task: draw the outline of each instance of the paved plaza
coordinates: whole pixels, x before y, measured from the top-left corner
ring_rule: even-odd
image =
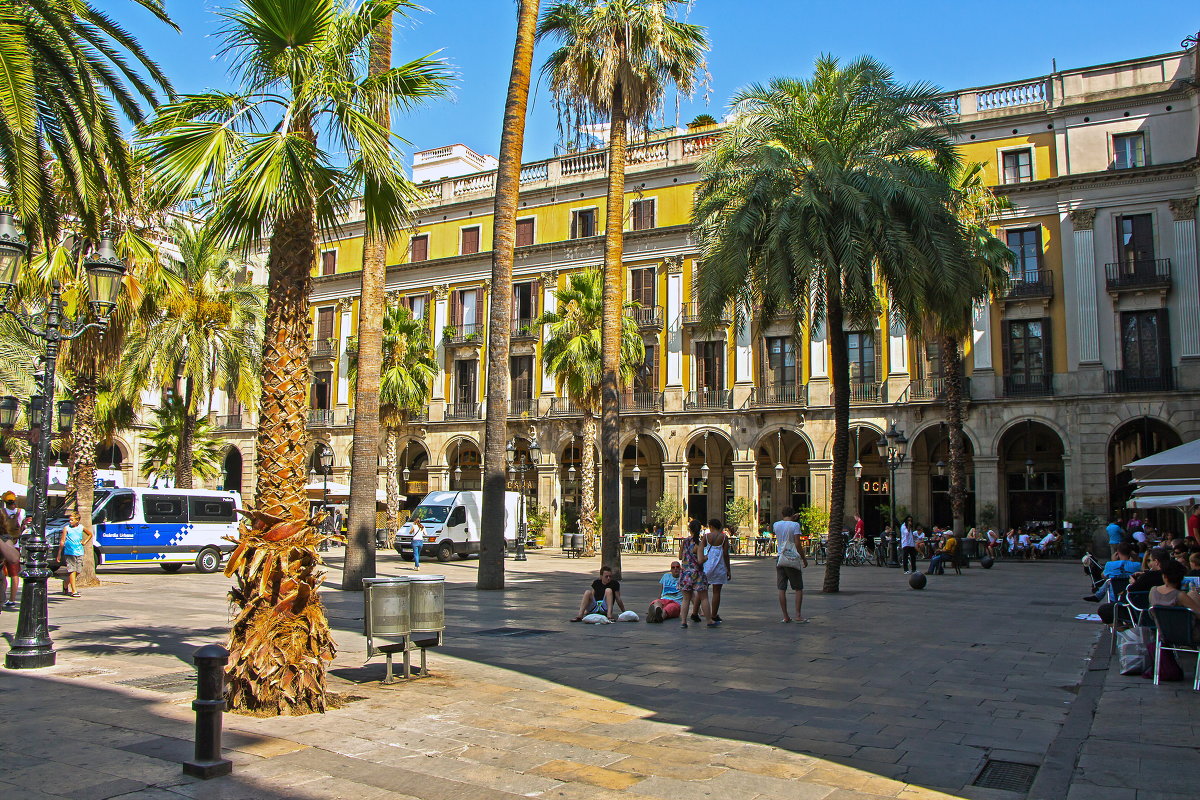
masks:
[[[928,589],[912,592],[896,569],[846,568],[840,595],[807,594],[808,625],[780,625],[770,560],[736,561],[718,629],[637,623],[595,626],[568,623],[598,562],[542,552],[508,566],[510,587],[502,593],[474,591],[475,562],[429,563],[422,570],[447,575],[447,646],[430,656],[432,678],[381,688],[382,659],[366,664],[360,594],[324,592],[340,650],[329,682],[348,702],[323,716],[258,720],[226,714],[226,743],[235,774],[205,782],[182,776],[179,763],[191,753],[191,654],[198,645],[224,641],[228,618],[223,575],[164,574],[155,568],[101,570],[103,585],[77,600],[54,595],[50,611],[60,663],[37,673],[0,671],[3,753],[0,759],[0,798],[144,798],[493,798],[604,799],[967,797],[1143,800],[1190,795],[1200,780],[1200,727],[1190,683],[1159,686],[1109,670],[1102,626],[1076,620],[1084,580],[1077,563],[1008,564],[932,578]],[[623,590],[628,606],[643,615],[669,558],[627,556]],[[1017,792],[974,785],[989,759],[1006,767]],[[385,554],[380,574],[407,573],[407,566]],[[18,615],[4,613],[0,631],[10,636]],[[805,571],[810,590],[819,586],[821,567]]]

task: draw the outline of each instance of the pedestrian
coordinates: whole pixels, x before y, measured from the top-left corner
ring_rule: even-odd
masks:
[[[80,518],[77,512],[73,511],[69,514],[68,523],[64,528],[59,544],[57,560],[64,563],[67,573],[63,583],[63,593],[75,598],[81,597],[76,585],[77,574],[82,570],[84,547],[90,546],[93,536],[90,526],[85,526],[80,523]]]
[[[905,574],[917,573],[917,557],[916,536],[911,516],[906,518],[905,522],[901,525],[900,538],[902,565]]]
[[[800,524],[794,519],[794,510],[790,507],[784,507],[780,518],[773,526],[777,547],[776,575],[779,603],[783,616],[781,623],[790,623],[794,621],[789,615],[787,600],[787,590],[789,585],[795,594],[795,622],[799,624],[808,623],[808,619],[802,616],[803,584],[802,569],[808,566],[807,558],[798,542],[801,532]]]
[[[695,612],[699,609],[707,620],[707,627],[716,627],[719,623],[713,621],[709,603],[707,579],[703,568],[706,558],[702,547],[701,536],[702,524],[693,518],[689,523],[690,536],[681,542],[679,557],[682,566],[682,570],[678,585],[683,594],[681,614],[681,628],[687,628],[689,618],[694,622],[699,622],[702,618]]]
[[[3,493],[3,508],[0,508],[0,557],[3,561],[0,571],[0,577],[4,578],[7,585],[7,599],[4,603],[4,609],[13,610],[18,607],[17,596],[19,585],[21,567],[19,550],[20,544],[20,535],[25,522],[25,511],[16,506],[16,493],[10,490]],[[0,583],[0,599],[4,596],[5,585]]]
[[[719,519],[710,519],[709,527],[704,536],[705,552],[704,572],[712,590],[711,605],[712,621],[718,623],[722,622],[719,612],[723,585],[731,581],[730,546],[729,536],[722,527]]]
[[[411,521],[412,549],[413,551],[414,571],[419,571],[421,552],[426,533],[422,523],[419,518],[415,517]]]
[[[1116,545],[1120,544],[1125,541],[1125,531],[1119,514],[1114,514],[1112,521],[1107,525],[1106,530],[1109,547],[1109,558],[1115,557]]]

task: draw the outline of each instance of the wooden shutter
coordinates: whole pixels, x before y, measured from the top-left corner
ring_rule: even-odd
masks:
[[[1050,317],[1041,318],[1042,335],[1043,379],[1043,385],[1048,391],[1052,386],[1052,377],[1054,373],[1054,353],[1052,344],[1051,327],[1052,321]]]
[[[1002,368],[1006,381],[1011,382],[1012,369],[1011,362],[1011,326],[1013,322],[1009,320],[1001,320]]]
[[[879,383],[885,379],[885,374],[882,368],[883,345],[882,334],[881,330],[877,328],[873,331],[874,367],[874,373],[873,383]]]
[[[336,274],[336,269],[337,251],[324,251],[321,257],[321,275],[325,276]]]
[[[461,234],[461,254],[465,255],[478,253],[480,248],[480,228],[476,226],[462,229]]]
[[[334,311],[334,307],[323,307],[318,309],[317,314],[317,339],[331,339],[333,335]]]
[[[656,391],[659,384],[659,368],[658,349],[656,345],[646,345],[646,357],[651,368],[650,383],[650,391]]]
[[[462,320],[462,290],[457,290],[452,293],[451,314],[451,324],[457,326],[461,324]]]
[[[428,260],[429,256],[429,239],[428,234],[413,237],[411,241],[411,249],[410,262],[418,262]]]
[[[632,212],[633,230],[638,231],[647,230],[653,228],[655,224],[654,217],[654,200],[637,200],[632,203]]]
[[[1172,367],[1171,351],[1168,318],[1168,309],[1164,308],[1157,311],[1159,373],[1158,377],[1164,377],[1169,374]],[[1163,388],[1175,388],[1168,385]]]
[[[517,220],[516,225],[516,247],[527,246],[534,244],[534,232],[535,220],[531,218]]]

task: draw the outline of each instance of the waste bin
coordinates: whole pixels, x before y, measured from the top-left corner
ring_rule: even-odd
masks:
[[[408,636],[411,631],[411,579],[408,575],[395,577],[369,578],[363,579],[364,589],[364,617],[365,633],[369,643],[372,638],[401,639]]]
[[[969,560],[978,560],[980,556],[980,542],[975,539],[962,539],[963,557]]]
[[[414,575],[409,578],[410,584],[409,606],[411,627],[410,631],[415,639],[419,633],[441,633],[445,627],[444,594],[444,575]]]

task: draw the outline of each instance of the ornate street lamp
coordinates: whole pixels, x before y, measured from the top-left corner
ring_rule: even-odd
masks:
[[[29,402],[30,431],[11,431],[16,420],[17,400],[5,397],[0,405],[0,421],[8,431],[7,435],[31,441],[30,475],[30,513],[33,527],[23,546],[22,595],[17,630],[5,663],[10,670],[52,666],[57,660],[48,625],[47,582],[51,574],[47,562],[50,547],[46,537],[48,474],[52,439],[63,438],[74,421],[74,403],[57,404],[57,433],[50,430],[47,404],[54,397],[57,360],[62,343],[78,338],[90,329],[105,330],[113,313],[126,269],[107,237],[83,260],[93,320],[64,318],[61,283],[54,281],[44,310],[32,315],[11,307],[21,268],[30,248],[18,230],[11,212],[0,209],[0,315],[9,314],[26,333],[44,343],[37,393]]]
[[[635,454],[634,458],[635,462],[632,471],[633,482],[636,484],[640,482],[641,471],[638,462],[640,433],[635,432],[635,440],[634,442]]]
[[[889,501],[891,521],[893,532],[890,550],[890,566],[899,567],[898,550],[898,521],[896,517],[895,484],[895,477],[896,471],[906,458],[908,441],[901,430],[897,430],[894,421],[886,433],[878,439],[876,444],[878,453],[889,470]]]
[[[782,460],[781,430],[777,430],[777,462],[774,469],[776,481],[779,482],[783,480],[785,471]]]
[[[530,472],[536,470],[541,454],[539,445],[535,436],[530,442],[524,458],[516,448],[515,439],[510,439],[506,447],[506,458],[509,475],[520,477],[519,494],[519,520],[514,561],[527,561],[527,556],[525,550],[527,541],[526,504],[526,475]]]

